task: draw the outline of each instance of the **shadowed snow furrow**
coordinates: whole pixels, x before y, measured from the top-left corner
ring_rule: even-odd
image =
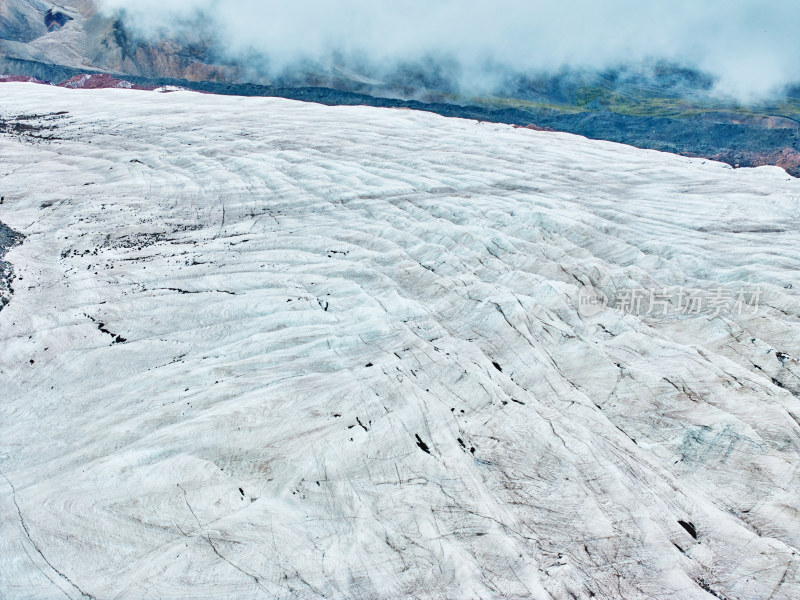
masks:
[[[13,268],[9,263],[2,260],[8,250],[12,247],[20,242],[21,238],[19,234],[0,222],[0,311],[7,304],[13,291],[12,283],[14,278]],[[0,197],[0,205],[5,198]]]
[[[0,137],[0,219],[28,238],[9,254],[20,278],[13,300],[0,315],[0,469],[9,483],[1,492],[0,585],[12,597],[69,597],[294,598],[498,597],[573,598],[791,599],[799,596],[800,332],[797,271],[800,266],[800,184],[776,168],[745,170],[573,137],[383,109],[327,107],[285,101],[110,90],[80,93],[8,83],[0,89],[3,111],[68,112],[54,140],[38,143]],[[588,287],[615,299],[627,289],[760,290],[758,311],[685,314],[602,308],[590,316],[579,308],[580,292]]]

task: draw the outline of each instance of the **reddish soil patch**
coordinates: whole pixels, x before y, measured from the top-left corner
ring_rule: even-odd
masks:
[[[154,87],[140,86],[127,81],[118,79],[108,74],[80,74],[58,84],[61,87],[76,89],[99,89],[118,88],[127,89],[150,90],[156,89]]]

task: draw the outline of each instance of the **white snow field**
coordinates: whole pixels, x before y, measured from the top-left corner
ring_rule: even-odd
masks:
[[[0,134],[0,220],[27,238],[5,256],[15,269],[14,293],[0,318],[0,598],[192,599],[311,598],[796,600],[800,594],[800,184],[775,167],[735,170],[713,163],[569,136],[398,110],[314,105],[284,100],[119,90],[77,91],[24,84],[0,85],[0,117],[52,129]],[[659,311],[613,304],[627,290],[697,289],[725,299],[750,293],[747,310],[679,310],[677,295]],[[580,309],[581,291],[594,288],[610,298],[594,310]]]

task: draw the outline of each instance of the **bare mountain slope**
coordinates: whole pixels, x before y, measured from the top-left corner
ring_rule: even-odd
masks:
[[[214,81],[219,79],[230,80],[236,72],[232,68],[208,63],[202,58],[208,47],[208,43],[199,38],[186,37],[180,44],[170,40],[151,42],[140,40],[131,34],[122,20],[99,13],[93,0],[77,0],[66,6],[40,0],[7,0],[0,8],[0,72],[31,74],[50,79],[37,72],[28,72],[36,67],[27,63],[36,63],[46,70],[46,66],[93,70],[147,77],[172,77],[190,80]]]

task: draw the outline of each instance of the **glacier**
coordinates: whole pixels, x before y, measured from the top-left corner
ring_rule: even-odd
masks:
[[[13,296],[0,313],[0,589],[2,598],[452,598],[793,600],[800,595],[800,183],[776,167],[743,169],[568,135],[392,109],[323,106],[286,100],[120,90],[70,90],[12,82],[0,86],[0,118],[28,124],[0,134],[0,222],[26,237],[3,258],[14,268]],[[622,292],[656,289],[722,290],[727,298],[757,290],[759,303],[747,310],[684,311],[668,298],[663,311],[611,305]],[[585,290],[606,301],[583,310]]]

